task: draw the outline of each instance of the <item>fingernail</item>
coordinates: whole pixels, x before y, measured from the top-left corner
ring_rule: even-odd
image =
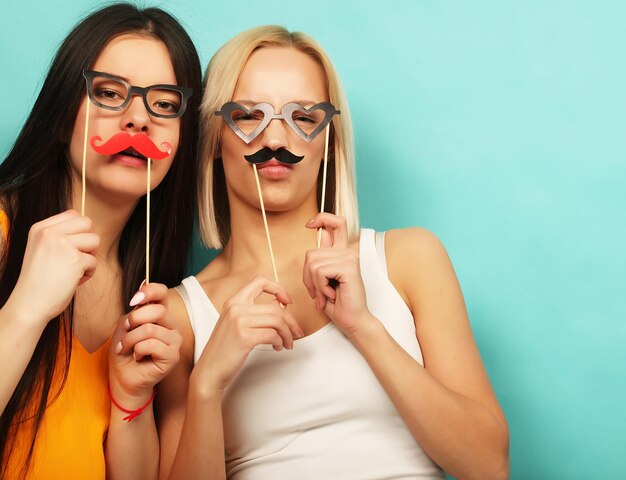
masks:
[[[146,295],[142,292],[137,292],[132,298],[129,304],[132,308],[133,307],[137,305],[143,301]]]
[[[126,331],[130,330],[130,324],[128,316],[124,322],[124,327]]]
[[[146,279],[144,279],[141,283],[139,288],[137,289],[140,290],[146,283]]]
[[[312,225],[315,221],[315,219],[312,219],[308,221],[306,225],[306,227],[308,227],[312,226]]]
[[[137,361],[136,356],[134,350],[132,356],[134,361]]]
[[[122,348],[122,342],[120,342],[122,341],[118,342],[115,348],[116,353],[119,354],[121,352]]]

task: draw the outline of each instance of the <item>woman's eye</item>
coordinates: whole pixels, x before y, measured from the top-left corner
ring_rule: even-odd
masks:
[[[238,114],[240,115],[235,115],[234,120],[237,121],[252,121],[259,120],[259,115],[253,114]]]
[[[97,96],[104,99],[116,99],[123,98],[119,93],[114,90],[108,89],[101,89],[96,92],[96,96]]]
[[[155,108],[161,111],[165,111],[174,112],[178,111],[178,106],[168,101],[159,101],[154,104]]]
[[[303,115],[297,115],[299,116],[295,116],[294,119],[296,122],[309,123],[314,123],[316,122],[315,119],[309,116]]]

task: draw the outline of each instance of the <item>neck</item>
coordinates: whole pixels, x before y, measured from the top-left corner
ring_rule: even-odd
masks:
[[[231,204],[230,216],[231,220],[231,234],[222,254],[229,266],[232,273],[248,270],[253,270],[273,279],[273,273],[269,248],[261,209],[236,202]],[[282,270],[295,261],[302,261],[306,251],[316,247],[316,231],[305,227],[306,223],[318,213],[315,197],[295,209],[284,212],[266,212],[272,247],[278,271]]]
[[[96,256],[105,261],[116,261],[118,256],[118,246],[121,234],[126,224],[138,202],[138,199],[114,199],[109,195],[91,192],[88,188],[85,197],[85,215],[92,220],[95,232],[100,236],[100,243]],[[73,182],[71,208],[81,213],[81,193],[82,189],[80,180]]]

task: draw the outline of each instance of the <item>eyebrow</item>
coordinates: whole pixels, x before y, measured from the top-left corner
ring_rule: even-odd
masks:
[[[113,73],[109,71],[103,71],[101,70],[102,73],[105,73],[121,79],[127,82],[127,83],[131,83],[129,79],[128,78],[123,76],[116,73]]]
[[[281,112],[283,106],[289,103],[297,103],[306,108],[307,108],[316,104],[324,102],[326,100],[316,101],[308,99],[297,99],[287,102],[281,106]],[[271,104],[270,102],[265,102],[246,99],[238,100],[233,98],[232,102],[240,104],[247,107],[251,107],[260,103],[268,103],[276,109],[276,106]]]
[[[109,71],[100,71],[101,73],[105,73],[107,74],[123,80],[128,83],[132,85],[132,84],[129,78]],[[154,85],[162,85],[179,86],[175,83],[164,83],[162,82]]]

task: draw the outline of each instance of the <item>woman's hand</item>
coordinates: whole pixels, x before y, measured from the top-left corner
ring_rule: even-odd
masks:
[[[178,362],[182,338],[169,314],[167,306],[167,287],[156,282],[141,286],[131,302],[136,308],[127,315],[121,317],[111,342],[109,369],[109,379],[112,396],[121,404],[130,408],[142,405],[150,398],[154,386],[166,376]]]
[[[293,345],[293,340],[303,336],[303,332],[291,314],[282,306],[293,302],[286,291],[278,284],[259,276],[246,285],[236,294],[225,302],[219,319],[207,344],[192,374],[198,382],[208,381],[208,388],[212,391],[222,392],[230,383],[239,371],[248,355],[256,345],[269,344],[278,352],[284,348],[291,349]],[[263,293],[274,295],[276,302],[269,304],[255,304],[254,301]]]
[[[44,325],[66,309],[77,287],[93,276],[97,263],[95,254],[100,242],[99,236],[94,233],[92,221],[73,210],[68,210],[34,224],[30,229],[20,274],[15,287],[8,301],[16,311],[26,311],[30,312],[28,317]]]
[[[303,281],[311,297],[315,300],[316,308],[322,311],[350,338],[361,328],[376,321],[367,308],[365,290],[360,272],[359,257],[358,253],[349,248],[347,225],[346,220],[342,217],[327,213],[320,213],[307,224],[307,228],[316,229],[321,228],[321,241],[320,248],[309,250],[306,254],[303,272]]]

